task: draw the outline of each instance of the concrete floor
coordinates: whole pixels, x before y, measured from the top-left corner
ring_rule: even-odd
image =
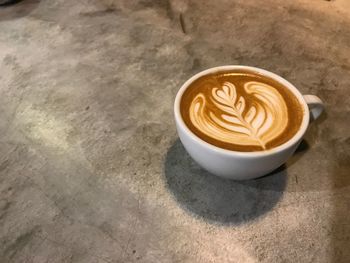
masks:
[[[348,0],[325,1],[321,0],[218,0],[214,1],[108,0],[24,0],[18,5],[0,9],[0,262],[272,262],[350,262],[350,55],[350,4]],[[177,137],[173,121],[172,106],[175,95],[181,84],[194,73],[206,68],[225,64],[241,64],[261,67],[280,74],[296,85],[302,92],[318,95],[326,103],[326,113],[311,126],[300,148],[287,164],[271,175],[257,180],[238,182],[219,179],[202,170],[189,158]]]

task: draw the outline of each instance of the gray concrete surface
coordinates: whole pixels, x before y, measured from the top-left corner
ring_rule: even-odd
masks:
[[[346,0],[331,1],[315,0],[218,0],[214,1],[108,0],[24,0],[18,5],[0,9],[0,262],[300,262],[350,262],[350,114],[350,3]],[[241,64],[261,67],[280,74],[296,85],[302,92],[318,95],[326,103],[326,113],[311,126],[300,148],[287,164],[272,174],[261,179],[243,182],[226,181],[215,177],[200,169],[187,155],[177,138],[172,113],[173,99],[180,85],[193,74],[203,69],[224,64]]]

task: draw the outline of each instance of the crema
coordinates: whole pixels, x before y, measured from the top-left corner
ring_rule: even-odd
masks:
[[[256,73],[245,71],[231,71],[206,75],[195,80],[186,90],[182,96],[180,105],[182,117],[187,127],[196,135],[203,140],[218,147],[230,150],[247,152],[252,151],[264,151],[278,146],[286,142],[294,136],[300,127],[303,116],[303,109],[295,95],[287,88],[277,81]]]

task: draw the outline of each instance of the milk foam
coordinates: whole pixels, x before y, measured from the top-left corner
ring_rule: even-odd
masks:
[[[189,117],[194,126],[203,133],[212,138],[227,143],[245,146],[259,146],[266,150],[266,144],[281,135],[288,125],[288,112],[286,103],[280,93],[274,88],[267,84],[255,81],[249,81],[244,84],[244,88],[245,94],[238,94],[236,87],[233,83],[226,81],[220,87],[214,86],[211,91],[211,94],[198,93],[193,99],[189,108]],[[249,96],[249,106],[247,100]]]

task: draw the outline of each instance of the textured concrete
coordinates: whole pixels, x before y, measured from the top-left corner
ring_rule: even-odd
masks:
[[[0,8],[0,262],[289,262],[350,262],[350,98],[350,5],[348,0],[325,1],[321,0],[217,0],[213,1],[109,0],[25,0],[13,7]],[[177,138],[172,115],[172,103],[178,88],[191,75],[203,69],[224,64],[241,64],[261,67],[282,75],[296,85],[302,92],[316,94],[326,103],[326,113],[311,126],[302,145],[288,163],[273,174],[257,180],[237,182],[218,179],[199,168],[187,155]]]

